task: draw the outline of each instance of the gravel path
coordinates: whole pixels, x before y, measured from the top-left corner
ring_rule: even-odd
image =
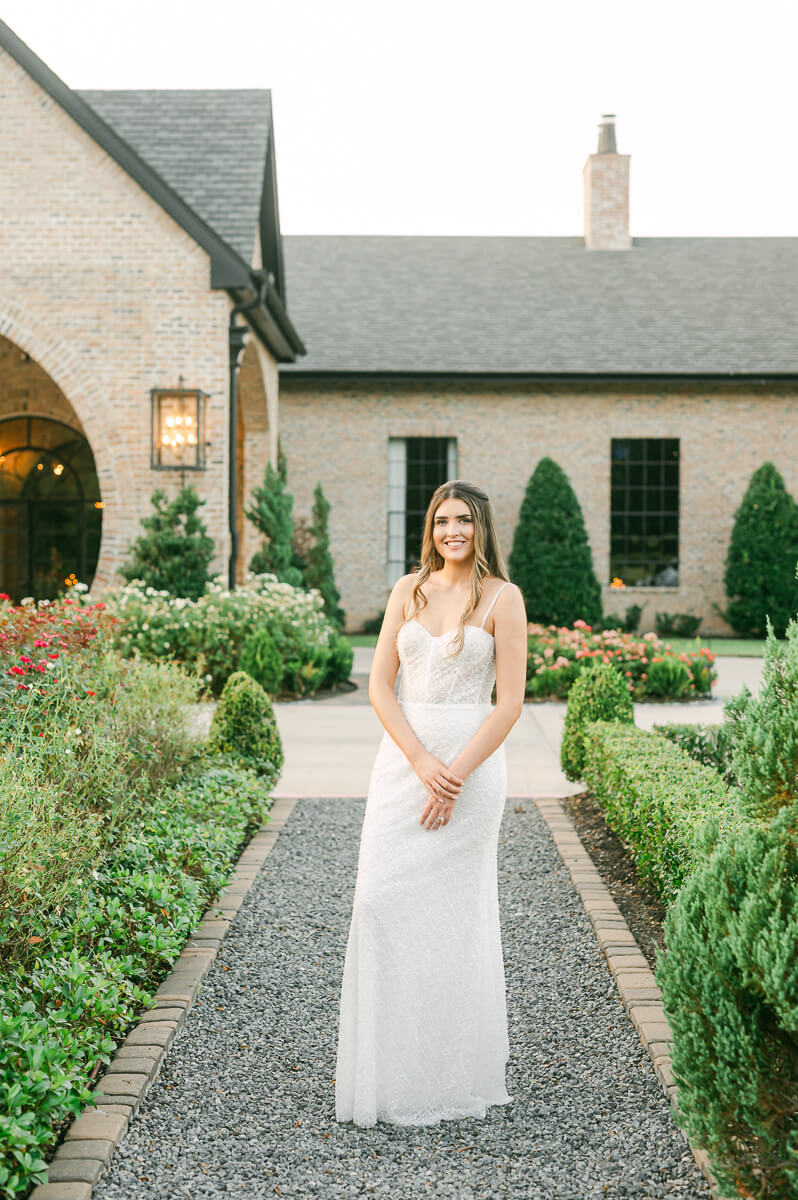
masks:
[[[111,1172],[95,1192],[95,1200],[211,1200],[227,1196],[264,1197],[449,1197],[466,1200],[508,1196],[561,1200],[679,1197],[697,1200],[710,1195],[622,1004],[584,912],[534,803],[508,804],[500,848],[500,879],[512,1054],[507,1081],[513,1104],[491,1110],[484,1121],[453,1122],[418,1130],[379,1125],[369,1131],[334,1122],[333,1085],[338,998],[363,808],[363,801],[300,800],[250,893],[163,1069],[117,1152]]]

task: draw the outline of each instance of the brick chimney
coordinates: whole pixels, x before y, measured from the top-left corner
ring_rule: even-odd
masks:
[[[584,235],[586,248],[592,250],[625,250],[632,247],[629,232],[629,188],[630,156],[617,154],[614,114],[604,114],[599,129],[598,152],[589,156],[584,168]]]

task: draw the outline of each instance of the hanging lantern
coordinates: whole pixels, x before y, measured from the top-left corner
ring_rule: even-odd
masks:
[[[200,470],[205,469],[205,403],[208,395],[200,390],[181,388],[171,389],[151,389],[152,411],[152,468],[157,469]]]

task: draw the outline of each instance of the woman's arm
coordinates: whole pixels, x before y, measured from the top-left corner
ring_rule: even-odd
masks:
[[[394,587],[389,599],[376,647],[369,680],[369,698],[383,726],[405,755],[430,795],[440,800],[454,800],[459,793],[463,782],[451,768],[426,751],[419,741],[403,713],[394,693],[394,688],[399,666],[396,638],[397,633],[404,620],[404,611],[411,598],[415,575],[411,573],[401,578]]]
[[[451,770],[464,779],[500,746],[523,711],[526,681],[527,647],[527,620],[522,594],[516,585],[510,584],[497,600],[494,610],[494,631],[496,662],[496,706],[452,763]]]

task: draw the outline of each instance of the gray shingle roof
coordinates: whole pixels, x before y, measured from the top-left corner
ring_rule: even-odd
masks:
[[[638,238],[629,252],[587,251],[581,238],[283,236],[292,314],[309,350],[306,358],[283,372],[373,372],[663,374],[798,374],[798,238]]]
[[[243,259],[251,263],[258,224],[267,150],[271,129],[271,101],[268,89],[241,89],[237,90],[155,90],[81,91],[77,92]]]

